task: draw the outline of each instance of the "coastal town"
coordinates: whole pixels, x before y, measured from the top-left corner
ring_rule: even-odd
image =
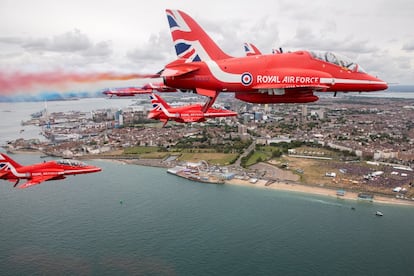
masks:
[[[164,167],[171,173],[188,179],[209,183],[230,183],[234,182],[266,187],[289,185],[305,185],[315,188],[329,188],[336,197],[354,193],[370,200],[375,195],[410,201],[414,200],[414,193],[411,189],[414,178],[413,166],[414,154],[414,100],[407,99],[346,96],[338,97],[322,96],[318,102],[306,104],[253,105],[235,101],[230,97],[220,98],[220,104],[229,109],[237,111],[240,116],[233,118],[218,118],[201,123],[181,124],[170,122],[164,127],[158,121],[146,119],[150,106],[138,97],[135,103],[121,109],[102,109],[85,112],[76,111],[51,113],[45,109],[33,114],[22,123],[23,131],[25,125],[37,125],[45,139],[18,139],[3,145],[8,151],[36,150],[47,156],[82,159],[89,158],[122,160],[134,164]],[[169,101],[177,101],[178,105],[196,99],[170,96]]]

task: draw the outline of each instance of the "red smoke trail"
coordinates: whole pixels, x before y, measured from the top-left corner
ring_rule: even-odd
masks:
[[[57,71],[57,72],[27,73],[17,72],[9,73],[0,72],[0,94],[13,94],[14,92],[37,87],[47,88],[51,86],[56,86],[65,85],[69,83],[93,83],[103,81],[126,80],[145,78],[158,77],[158,75],[150,74],[114,73],[110,72],[106,73],[77,73],[61,72]]]

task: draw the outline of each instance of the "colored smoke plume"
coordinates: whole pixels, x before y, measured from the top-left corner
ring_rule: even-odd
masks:
[[[157,77],[156,75],[150,74],[117,73],[113,73],[109,72],[105,73],[78,73],[58,72],[26,73],[17,72],[9,73],[0,72],[0,94],[4,95],[7,94],[12,94],[15,92],[29,89],[42,87],[43,88],[47,88],[59,86],[60,87],[66,86],[71,83],[94,83],[104,81],[117,81],[146,78]]]

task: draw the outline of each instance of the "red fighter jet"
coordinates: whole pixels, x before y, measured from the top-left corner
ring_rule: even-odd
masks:
[[[160,96],[153,93],[150,97],[153,108],[148,114],[148,118],[153,119],[159,120],[164,122],[164,127],[170,119],[180,123],[201,122],[205,121],[208,118],[222,117],[237,116],[237,113],[226,109],[209,108],[206,113],[202,111],[203,105],[199,104],[190,105],[179,107],[172,107],[167,104]]]
[[[246,56],[259,55],[263,54],[261,52],[254,44],[250,43],[244,43],[243,47],[246,54]]]
[[[274,54],[259,54],[260,51],[253,50],[253,54],[242,57],[232,57],[223,52],[199,25],[187,14],[178,10],[166,10],[167,17],[178,59],[168,64],[160,73],[166,86],[183,91],[190,91],[209,97],[202,110],[205,113],[221,92],[235,92],[235,97],[243,101],[254,103],[298,103],[313,102],[319,99],[313,92],[350,92],[377,91],[387,89],[387,83],[366,73],[360,65],[349,59],[330,52],[302,51]]]
[[[165,86],[163,83],[148,83],[141,87],[124,87],[107,89],[102,92],[104,94],[111,97],[113,96],[122,97],[130,97],[141,94],[147,94],[151,93],[155,91],[162,92],[177,92],[177,89]]]
[[[16,187],[21,179],[26,179],[29,181],[17,187],[23,189],[39,184],[44,181],[65,179],[65,175],[70,175],[92,173],[101,171],[101,168],[86,164],[82,162],[74,160],[65,160],[51,161],[25,166],[19,164],[4,153],[0,153],[0,178],[15,183],[13,187]]]

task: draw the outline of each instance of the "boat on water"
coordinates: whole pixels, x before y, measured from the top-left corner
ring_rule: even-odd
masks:
[[[379,211],[376,211],[376,214],[374,215],[379,216],[383,216],[383,213]]]

